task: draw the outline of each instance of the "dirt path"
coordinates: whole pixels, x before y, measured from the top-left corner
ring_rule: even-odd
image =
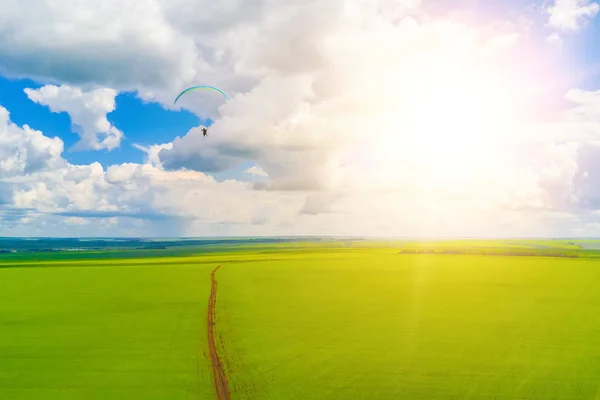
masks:
[[[215,273],[220,268],[220,264],[211,272],[211,289],[209,298],[207,326],[209,354],[211,365],[214,385],[218,400],[230,400],[230,393],[227,378],[224,371],[223,365],[218,354],[217,347],[217,342],[215,336],[215,311],[217,288],[217,283],[215,277]]]

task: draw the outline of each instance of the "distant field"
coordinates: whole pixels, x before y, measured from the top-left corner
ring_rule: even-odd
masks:
[[[54,400],[59,399],[216,399],[208,352],[206,317],[212,270],[217,266],[216,326],[217,343],[233,399],[596,399],[600,391],[600,347],[596,346],[600,332],[600,265],[597,252],[580,248],[582,241],[410,241],[406,240],[260,244],[226,248],[152,250],[70,253],[0,255],[0,399]]]

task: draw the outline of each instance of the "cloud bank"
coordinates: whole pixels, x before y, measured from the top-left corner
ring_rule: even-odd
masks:
[[[26,92],[30,99],[57,112],[68,112],[80,140],[76,149],[110,150],[119,146],[124,134],[106,120],[118,92],[135,90],[142,99],[158,102],[170,109],[175,94],[189,84],[208,83],[220,87],[233,98],[226,104],[220,96],[188,96],[180,105],[214,121],[208,141],[197,127],[170,142],[139,148],[147,155],[144,163],[70,165],[62,156],[63,141],[12,123],[7,109],[0,108],[0,201],[7,211],[0,234],[90,232],[99,234],[249,235],[330,234],[382,235],[535,236],[599,235],[600,195],[593,184],[600,167],[594,160],[600,149],[600,97],[596,91],[569,87],[564,66],[555,62],[554,53],[535,41],[528,24],[506,20],[480,24],[430,14],[420,1],[315,0],[297,3],[287,1],[219,2],[182,0],[60,1],[27,3],[8,0],[0,14],[0,71],[7,76],[36,78],[49,84]],[[599,11],[593,2],[558,0],[548,8],[549,25],[562,32],[582,29]],[[236,179],[216,180],[217,174],[241,170]]]

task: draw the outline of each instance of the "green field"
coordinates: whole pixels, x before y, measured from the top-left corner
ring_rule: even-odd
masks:
[[[210,282],[210,267],[202,265],[140,266],[110,262],[114,268],[96,268],[94,263],[72,263],[70,268],[0,268],[0,400],[41,399],[207,399],[213,396],[210,368],[204,356],[206,341],[205,331],[206,305]]]
[[[0,259],[0,399],[216,399],[207,352],[206,319],[211,270],[220,265],[217,275],[216,329],[219,353],[224,363],[233,399],[600,399],[600,346],[600,263],[595,252],[582,249],[575,241],[538,241],[368,242],[350,243],[287,244],[247,246],[234,252],[208,252],[200,255],[165,253],[165,257],[101,258],[91,260],[47,259]],[[514,256],[519,248],[545,256],[550,252],[557,257]],[[452,250],[470,254],[435,254]],[[424,249],[434,254],[416,254]]]

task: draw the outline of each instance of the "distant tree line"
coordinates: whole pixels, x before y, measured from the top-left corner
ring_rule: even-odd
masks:
[[[506,256],[518,256],[543,257],[579,258],[579,254],[574,252],[550,251],[545,251],[526,249],[482,249],[478,248],[460,249],[437,249],[415,248],[403,248],[397,253],[402,254],[460,254],[464,255],[468,254],[477,255]]]

